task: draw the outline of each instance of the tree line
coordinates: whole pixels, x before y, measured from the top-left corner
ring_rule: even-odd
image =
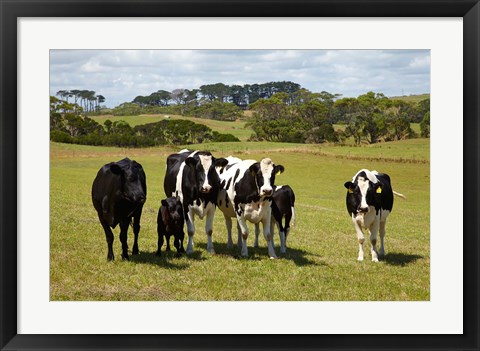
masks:
[[[147,96],[136,96],[132,102],[143,107],[148,106],[159,106],[166,107],[172,105],[192,105],[197,106],[209,102],[232,103],[241,108],[245,108],[259,99],[267,99],[271,97],[276,93],[284,92],[288,94],[297,91],[302,87],[299,84],[288,81],[282,81],[280,82],[270,82],[261,84],[227,85],[220,83],[203,85],[196,89],[176,89],[170,92],[165,90],[159,90]]]
[[[301,89],[292,94],[278,93],[268,99],[260,99],[248,107],[254,112],[247,124],[255,132],[250,139],[255,140],[308,143],[342,142],[351,137],[356,145],[364,143],[372,144],[382,141],[390,141],[411,138],[416,136],[411,127],[411,123],[420,123],[422,137],[429,137],[430,113],[430,100],[426,99],[416,104],[411,103],[401,100],[392,100],[380,93],[369,92],[356,98],[338,98],[339,96],[327,92],[313,93],[305,89]],[[332,124],[341,124],[345,128],[335,131]]]
[[[62,103],[70,104],[69,98],[74,98],[73,105],[76,109],[75,112],[79,113],[84,112],[90,112],[99,111],[101,106],[100,104],[106,101],[105,97],[102,95],[97,95],[95,91],[87,90],[60,90],[55,94],[62,99]]]
[[[185,120],[178,120],[166,119],[158,122],[132,127],[125,121],[116,121],[106,120],[103,126],[90,117],[80,115],[74,112],[81,106],[73,104],[67,104],[72,110],[64,111],[65,104],[61,103],[51,106],[50,117],[50,140],[57,142],[102,146],[137,147],[145,147],[165,145],[169,144],[180,145],[208,142],[240,141],[233,135],[219,133],[204,125]]]

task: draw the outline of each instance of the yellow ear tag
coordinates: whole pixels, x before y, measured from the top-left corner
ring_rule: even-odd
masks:
[[[353,193],[353,190],[349,188],[348,191],[348,193]]]
[[[376,193],[379,193],[379,195],[382,191],[381,187],[378,187],[376,191]]]
[[[279,169],[279,172],[278,170],[276,174],[277,176],[281,174],[282,173]]]

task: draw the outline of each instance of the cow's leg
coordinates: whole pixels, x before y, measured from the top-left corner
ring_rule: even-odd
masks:
[[[177,251],[176,257],[180,257],[182,252],[184,252],[183,247],[184,232],[182,231],[183,232],[174,235],[174,245]]]
[[[140,229],[140,222],[142,210],[141,207],[135,214],[133,220],[134,241],[134,242],[132,250],[132,255],[136,255],[139,254],[138,242],[138,238]]]
[[[179,251],[180,253],[184,253],[185,251],[183,243],[185,234],[183,230],[183,226],[182,229],[179,235],[179,243],[180,247]]]
[[[166,251],[171,251],[170,242],[171,234],[167,232],[165,236],[166,242]]]
[[[280,236],[280,228],[273,215],[271,218],[270,227],[270,231],[272,243],[272,244],[275,248],[274,240],[274,236],[275,226],[276,226]]]
[[[380,243],[379,257],[382,258],[385,256],[384,243],[385,231],[386,221],[381,221],[379,225],[379,229]]]
[[[157,246],[157,250],[156,254],[157,256],[161,256],[161,248],[163,245],[164,240],[164,236],[163,233],[159,233],[158,236]]]
[[[285,235],[284,250],[286,250],[282,253],[285,253],[287,248],[286,243],[290,230],[290,223],[292,216],[291,212],[285,215],[285,222],[284,231]]]
[[[194,246],[193,237],[195,232],[194,221],[194,215],[193,210],[189,210],[186,217],[186,221],[188,237],[188,240],[186,253],[188,254],[192,254],[193,252],[193,244]]]
[[[157,223],[157,232],[158,236],[157,245],[157,250],[156,254],[157,256],[161,256],[161,248],[163,245],[164,239],[164,235],[166,232],[165,226],[164,223],[158,220]]]
[[[264,235],[266,242],[267,240],[268,256],[271,258],[277,258],[277,256],[275,253],[275,248],[273,247],[272,234],[270,234],[270,219],[269,217],[262,220],[263,232],[263,237]]]
[[[244,218],[242,215],[237,215],[237,220],[241,234],[242,238],[242,242],[241,255],[243,257],[248,257],[247,239],[248,237],[248,227]]]
[[[352,215],[352,219],[357,235],[357,237],[359,245],[359,251],[357,260],[359,261],[363,261],[364,259],[364,249],[363,247],[365,239],[363,231],[360,224],[357,222],[354,215]]]
[[[268,254],[271,259],[275,258],[277,257],[274,249],[272,237],[270,229],[271,219],[270,214],[270,210],[268,214],[268,215],[263,218],[265,219],[262,219],[263,233],[265,238],[267,242]]]
[[[212,236],[213,232],[213,223],[215,211],[215,207],[212,207],[208,212],[206,218],[205,228],[207,236],[207,251],[212,254],[216,254],[215,253]]]
[[[240,250],[241,249],[243,244],[242,243],[242,231],[237,219],[237,246]]]
[[[285,252],[286,254],[286,230],[284,226],[283,227],[282,222],[279,222],[275,221],[277,228],[279,232],[280,242],[280,253],[284,254]],[[280,220],[283,221],[283,218]]]
[[[260,231],[260,224],[258,223],[256,223],[254,227],[255,229],[255,236],[254,247],[257,248],[259,247],[258,239]]]
[[[224,216],[226,228],[227,230],[227,248],[230,249],[233,247],[232,232],[232,220],[230,217]]]
[[[129,223],[128,219],[120,222],[120,239],[122,246],[122,259],[129,260],[128,251],[127,235]]]
[[[372,262],[378,262],[378,254],[376,246],[377,242],[377,237],[379,229],[379,221],[375,220],[373,224],[371,225],[369,229],[370,235],[371,248]]]
[[[113,261],[114,259],[113,246],[114,239],[114,235],[109,225],[104,221],[100,217],[100,221],[105,233],[106,237],[108,253],[107,254],[107,260],[109,261]]]

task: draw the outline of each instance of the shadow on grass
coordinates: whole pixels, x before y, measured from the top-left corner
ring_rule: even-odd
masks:
[[[162,250],[162,255],[163,256],[159,257],[154,254],[157,252],[142,252],[137,255],[130,255],[130,261],[137,263],[156,265],[164,268],[171,269],[175,269],[182,270],[186,269],[190,267],[190,263],[182,261],[182,257],[187,257],[190,259],[201,261],[207,258],[202,257],[202,253],[197,251],[192,254],[187,256],[183,253],[181,258],[176,256],[176,250],[168,252]]]
[[[416,261],[420,259],[423,259],[424,257],[420,255],[389,252],[391,253],[386,253],[385,258],[384,256],[383,261],[387,264],[395,266],[402,266],[402,267],[415,262]]]
[[[226,243],[214,243],[215,252],[217,256],[225,256],[232,257],[236,259],[253,260],[260,260],[265,259],[268,255],[267,247],[263,246],[256,248],[249,246],[248,249],[248,258],[241,257],[239,249],[235,243],[231,249],[227,247]],[[287,251],[284,255],[279,253],[279,247],[275,248],[278,259],[284,259],[293,261],[298,266],[327,266],[325,263],[312,260],[306,257],[309,256],[319,256],[311,254],[304,250],[296,249],[287,247]],[[197,245],[206,251],[206,243],[201,243]]]

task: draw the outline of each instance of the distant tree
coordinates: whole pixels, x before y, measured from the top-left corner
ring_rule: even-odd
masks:
[[[427,112],[426,112],[420,124],[421,134],[421,136],[425,138],[429,138],[430,136],[430,111],[429,111]]]
[[[170,98],[177,104],[179,105],[184,103],[184,99],[185,89],[174,89],[170,94]]]

